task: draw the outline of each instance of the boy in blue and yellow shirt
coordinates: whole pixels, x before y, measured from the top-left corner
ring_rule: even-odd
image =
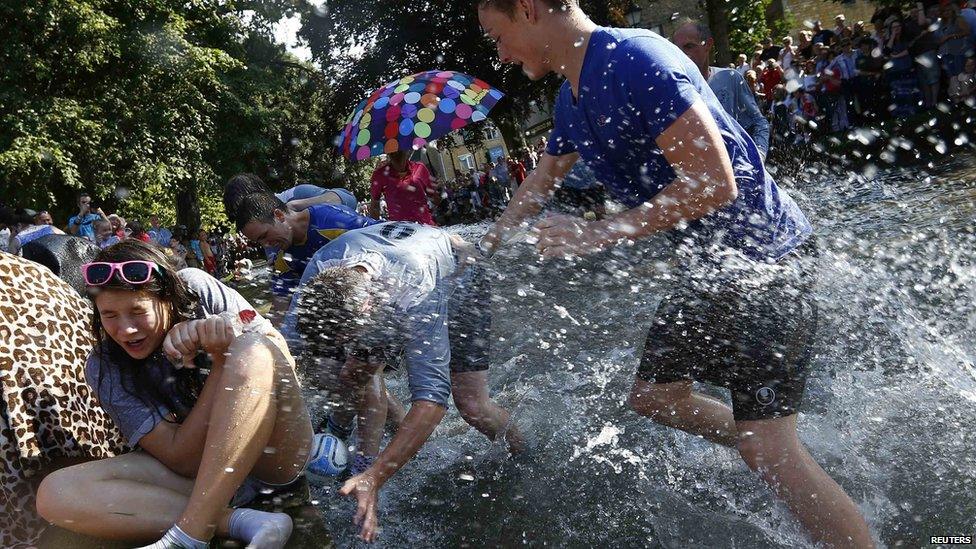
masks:
[[[265,247],[277,250],[272,263],[273,267],[272,287],[274,311],[287,311],[291,295],[296,287],[309,260],[316,251],[346,231],[373,225],[381,222],[364,216],[344,206],[329,204],[320,204],[298,212],[289,210],[283,202],[270,193],[255,193],[243,198],[237,212],[231,212],[238,230],[250,240]]]

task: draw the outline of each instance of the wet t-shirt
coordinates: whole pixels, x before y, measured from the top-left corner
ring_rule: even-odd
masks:
[[[347,231],[381,223],[371,218],[363,216],[343,206],[327,204],[311,206],[307,211],[309,212],[309,223],[305,242],[300,245],[294,245],[286,250],[279,251],[274,260],[274,272],[272,280],[272,290],[275,295],[290,296],[300,279],[310,258],[323,246]]]
[[[739,193],[736,201],[723,209],[690,224],[680,235],[674,230],[673,236],[689,237],[696,247],[707,248],[714,244],[735,249],[756,260],[776,260],[793,249],[812,232],[810,223],[790,196],[777,186],[765,169],[758,150],[743,128],[725,111],[696,66],[672,43],[650,31],[639,29],[598,28],[590,38],[579,83],[579,98],[575,99],[569,83],[564,83],[557,98],[555,122],[546,152],[556,157],[577,151],[614,199],[632,208],[650,200],[675,179],[675,172],[656,143],[657,138],[696,102],[703,101],[716,122],[731,160]]]
[[[86,381],[97,396],[100,404],[113,420],[130,446],[136,447],[141,439],[172,414],[185,418],[196,402],[181,397],[176,385],[177,381],[176,368],[159,350],[146,359],[143,363],[136,366],[145,377],[144,387],[148,387],[157,392],[156,398],[138,395],[135,380],[119,366],[118,355],[125,355],[125,351],[104,343],[95,346],[88,359],[86,365]],[[178,276],[199,300],[194,316],[200,319],[226,312],[236,313],[249,328],[265,332],[273,331],[270,322],[255,312],[252,307],[240,294],[201,270],[192,268],[180,270]]]
[[[390,222],[346,233],[318,251],[311,260],[301,280],[301,287],[323,270],[332,267],[348,267],[361,266],[366,269],[394,309],[395,333],[365,334],[356,341],[360,345],[364,338],[371,341],[363,347],[372,348],[374,343],[403,347],[412,401],[423,400],[445,405],[450,395],[450,346],[447,321],[450,294],[453,289],[451,277],[458,268],[449,234],[437,228],[406,222]],[[297,314],[311,314],[297,309],[302,287],[294,295],[282,331],[294,351],[303,344],[296,334]]]
[[[341,200],[341,204],[355,211],[358,207],[358,202],[354,195],[346,189],[342,188],[325,188],[310,184],[301,184],[296,186],[274,194],[277,198],[286,204],[295,200],[302,200],[317,197],[327,193],[333,193]]]

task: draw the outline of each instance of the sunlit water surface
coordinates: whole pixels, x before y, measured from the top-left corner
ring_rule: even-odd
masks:
[[[810,547],[797,522],[733,451],[657,425],[627,409],[626,401],[647,328],[669,278],[665,239],[657,239],[633,250],[635,259],[625,263],[606,254],[580,263],[541,263],[530,246],[517,243],[491,260],[494,283],[491,389],[494,399],[514,412],[531,445],[530,455],[513,461],[464,422],[453,408],[418,456],[387,484],[381,495],[381,546],[592,546],[611,541],[616,547]],[[936,168],[915,168],[876,173],[872,179],[807,167],[791,178],[782,169],[778,176],[814,222],[822,250],[818,290],[823,318],[799,422],[800,435],[814,456],[857,502],[882,545],[914,547],[927,543],[929,535],[972,534],[976,529],[976,434],[976,315],[972,306],[976,297],[976,160],[970,158]],[[335,485],[314,489],[315,501],[340,546],[356,545],[352,502],[337,498]],[[388,376],[388,383],[402,399],[408,395],[403,373]],[[328,406],[324,396],[310,391],[309,404],[319,418]],[[451,228],[472,240],[486,231],[487,224]]]

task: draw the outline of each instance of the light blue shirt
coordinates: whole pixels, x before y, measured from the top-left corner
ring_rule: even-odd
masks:
[[[711,67],[708,84],[724,108],[752,138],[760,152],[765,156],[768,152],[770,131],[768,122],[761,112],[756,101],[743,76],[733,69],[727,69]]]
[[[148,233],[150,237],[154,242],[163,247],[168,247],[173,233],[164,227],[160,227],[159,229],[150,229]]]
[[[302,287],[324,269],[337,266],[346,267],[361,266],[367,269],[396,312],[397,330],[393,340],[381,342],[403,347],[412,402],[422,400],[445,406],[450,395],[450,365],[451,353],[448,326],[448,309],[457,265],[449,234],[438,228],[407,222],[389,222],[344,233],[317,251],[308,263],[281,330],[293,351],[300,350],[303,344],[296,331],[298,314],[315,314],[298,310]],[[378,337],[386,338],[388,333],[378,334],[365,334],[356,341],[376,341]]]
[[[835,59],[826,67],[830,70],[834,70],[838,71],[838,76],[843,80],[848,80],[854,77],[856,72],[855,63],[852,57],[850,57],[845,54],[842,54],[835,57]]]
[[[976,46],[976,9],[972,8],[967,8],[960,11],[960,17],[964,19],[969,26],[970,33],[969,46],[971,47]]]
[[[90,213],[82,217],[76,215],[69,218],[69,228],[72,226],[77,226],[78,231],[77,236],[86,238],[93,242],[95,239],[95,235],[93,226],[93,222],[101,218],[101,215]]]

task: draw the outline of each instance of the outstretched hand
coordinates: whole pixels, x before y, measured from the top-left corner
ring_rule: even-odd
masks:
[[[536,246],[543,258],[568,258],[597,252],[602,248],[601,243],[602,232],[597,228],[597,222],[589,222],[577,217],[561,214],[555,214],[547,217],[536,223],[533,229],[537,236]]]
[[[354,519],[354,523],[361,527],[360,534],[360,539],[369,543],[375,542],[378,534],[377,502],[379,489],[377,481],[368,471],[348,479],[338,493],[342,495],[355,498],[357,502],[357,509]]]

